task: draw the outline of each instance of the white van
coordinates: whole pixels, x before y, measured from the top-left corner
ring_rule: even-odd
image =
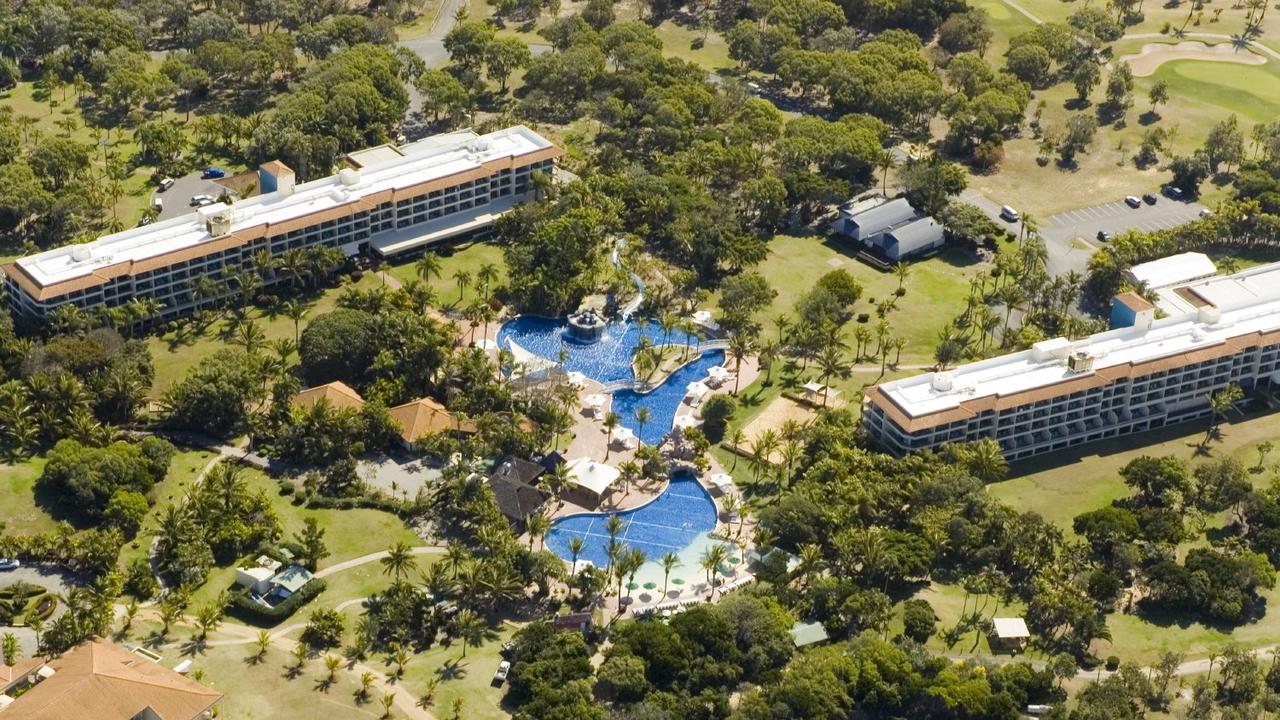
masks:
[[[1019,214],[1016,210],[1009,206],[1005,205],[1000,209],[1000,217],[1010,222],[1018,222],[1020,218]]]

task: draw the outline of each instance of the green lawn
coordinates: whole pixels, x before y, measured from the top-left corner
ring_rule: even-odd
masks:
[[[1018,510],[1036,512],[1071,535],[1071,520],[1078,514],[1101,507],[1131,493],[1118,476],[1120,468],[1140,455],[1175,455],[1194,465],[1206,461],[1195,450],[1204,432],[1203,423],[1192,423],[1107,441],[1013,466],[1014,478],[988,487],[993,495]],[[1109,646],[1104,644],[1098,654],[1119,654],[1124,660],[1152,661],[1169,648],[1198,658],[1233,641],[1253,645],[1273,643],[1280,632],[1280,589],[1265,592],[1268,611],[1261,621],[1233,629],[1213,627],[1195,621],[1155,622],[1143,616],[1115,613],[1107,618],[1114,639]],[[1212,445],[1210,457],[1233,456],[1250,468],[1257,464],[1257,445],[1264,440],[1280,439],[1280,427],[1274,414],[1257,414],[1222,425],[1222,440]],[[1258,486],[1269,482],[1273,474],[1264,472],[1253,475]],[[1210,526],[1220,525],[1222,518],[1210,518]]]
[[[200,361],[229,346],[226,335],[230,326],[230,315],[228,313],[203,330],[186,325],[177,331],[148,337],[147,342],[154,361],[156,374],[150,397],[159,397],[168,387],[181,378]],[[259,325],[268,343],[283,338],[294,339],[295,329],[292,320],[283,313],[251,307],[246,314]],[[303,318],[299,328],[304,329],[311,319],[334,308],[343,286],[305,294],[295,298],[308,308],[307,316]],[[362,289],[370,289],[382,283],[373,273],[367,273],[355,286]],[[287,296],[288,290],[282,290]]]
[[[327,671],[321,658],[314,658],[308,662],[299,676],[290,678],[289,670],[294,664],[293,656],[280,649],[272,647],[259,664],[251,656],[257,652],[251,644],[207,648],[193,658],[193,669],[204,671],[203,684],[223,693],[220,717],[242,720],[312,720],[318,716],[337,718],[379,718],[382,714],[378,693],[374,690],[369,702],[357,704],[355,694],[359,686],[357,674],[347,670],[344,664],[337,674],[337,683],[326,688]],[[166,654],[164,664],[170,665],[179,658]]]
[[[413,657],[399,683],[405,692],[421,697],[430,678],[439,679],[432,711],[440,718],[453,718],[453,702],[459,698],[464,702],[461,717],[467,720],[506,720],[510,715],[500,707],[507,686],[496,688],[491,685],[492,675],[501,661],[500,646],[513,635],[516,628],[508,623],[489,632],[489,637],[478,647],[469,647],[463,658],[461,643],[456,641],[450,644],[438,644]],[[370,658],[369,664],[388,675],[393,669],[384,655]]]
[[[213,457],[213,453],[201,450],[189,450],[181,449],[172,458],[167,476],[154,486],[149,494],[152,506],[143,522],[137,537],[125,545],[121,552],[120,564],[124,566],[137,557],[145,557],[152,537],[158,528],[158,520],[166,506],[181,501],[187,490]]]
[[[712,31],[705,32],[667,20],[654,30],[663,43],[664,56],[679,58],[696,64],[710,71],[735,67],[736,63],[729,58],[727,43],[719,33]],[[701,48],[695,48],[693,42],[698,39],[704,40]]]
[[[937,630],[925,645],[933,652],[950,656],[991,656],[992,652],[987,637],[983,634],[971,630],[960,637],[958,641],[950,646],[943,637],[947,631],[955,627],[963,613],[971,613],[976,609],[981,609],[984,618],[1022,616],[1025,612],[1025,607],[1020,601],[1009,604],[999,603],[994,596],[967,596],[962,587],[953,584],[933,582],[913,596],[928,601],[938,617]],[[900,604],[895,609],[895,615],[890,625],[890,635],[902,632],[902,613]],[[1039,656],[1032,650],[1031,657]],[[1006,654],[1001,657],[1011,657]]]
[[[35,504],[33,489],[34,483],[42,473],[45,465],[45,458],[33,457],[22,461],[0,465],[0,524],[3,524],[6,532],[17,535],[33,534],[52,529],[56,521],[46,512]]]
[[[379,510],[367,509],[308,509],[292,503],[293,496],[281,496],[275,481],[256,469],[247,468],[242,471],[250,489],[265,491],[281,521],[283,537],[289,538],[302,529],[306,518],[314,517],[325,532],[325,542],[330,554],[318,563],[319,569],[354,558],[384,550],[401,541],[413,546],[425,544],[397,516]],[[215,570],[202,588],[193,594],[192,605],[197,607],[203,601],[210,600],[234,581],[234,564]]]
[[[449,247],[450,253],[440,255],[441,268],[439,277],[432,277],[429,284],[437,296],[436,305],[445,308],[455,307],[462,301],[473,299],[475,294],[475,275],[479,268],[486,263],[492,264],[498,269],[498,277],[494,282],[495,289],[506,282],[506,267],[501,248],[495,244],[483,242],[474,242]],[[385,268],[387,272],[402,283],[420,279],[416,272],[414,260]],[[454,275],[460,271],[470,274],[471,280],[464,293],[460,293],[460,289]]]

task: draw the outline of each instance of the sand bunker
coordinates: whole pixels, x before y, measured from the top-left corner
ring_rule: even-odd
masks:
[[[1121,57],[1120,61],[1127,62],[1135,76],[1143,77],[1152,75],[1162,63],[1177,60],[1197,60],[1235,63],[1250,65],[1260,65],[1266,62],[1265,58],[1252,52],[1245,48],[1238,48],[1228,42],[1213,45],[1209,45],[1196,41],[1185,41],[1176,44],[1154,43],[1144,45],[1140,53]]]

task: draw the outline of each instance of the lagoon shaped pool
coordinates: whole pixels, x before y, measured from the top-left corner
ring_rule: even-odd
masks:
[[[687,473],[676,473],[672,478],[669,485],[656,499],[641,507],[618,514],[623,521],[623,528],[617,537],[618,545],[643,551],[648,562],[655,562],[668,553],[680,553],[715,528],[718,516],[714,501],[695,477]],[[583,513],[562,518],[553,522],[545,540],[546,546],[567,562],[574,560],[568,545],[572,537],[581,537],[585,544],[577,559],[589,561],[598,567],[607,567],[609,535],[605,527],[611,513]]]

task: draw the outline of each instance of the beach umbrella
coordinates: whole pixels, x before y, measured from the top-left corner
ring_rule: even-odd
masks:
[[[635,590],[639,588],[638,584],[633,582],[629,582],[626,586],[628,590]]]
[[[690,415],[682,415],[675,418],[673,425],[677,428],[686,429],[697,426],[699,423],[697,419]]]
[[[583,373],[576,371],[570,371],[567,374],[568,383],[576,387],[581,387],[585,385],[586,379],[585,375]]]
[[[606,396],[596,393],[587,395],[583,398],[584,406],[592,408],[600,408],[606,403]]]
[[[669,581],[675,585],[682,585],[685,583],[684,579],[676,577],[678,578],[673,578]]]
[[[656,588],[657,584],[651,581],[648,581],[643,584],[644,589],[648,590],[652,590]]]

